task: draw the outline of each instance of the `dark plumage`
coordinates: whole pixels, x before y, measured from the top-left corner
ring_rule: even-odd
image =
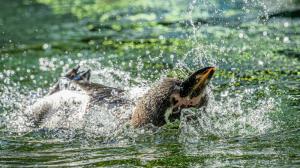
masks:
[[[169,79],[165,79],[160,83],[154,87],[149,90],[138,102],[136,106],[132,115],[131,121],[132,125],[136,127],[141,126],[148,123],[151,123],[157,126],[161,126],[165,124],[166,123],[165,118],[165,112],[166,112],[168,108],[170,108],[172,104],[171,95],[180,92],[179,87],[180,83],[182,82],[176,79],[172,79],[168,78]]]

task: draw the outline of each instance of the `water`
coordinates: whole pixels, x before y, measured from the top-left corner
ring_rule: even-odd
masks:
[[[299,2],[295,0],[275,1],[238,0],[234,1],[208,1],[204,0],[192,1],[129,1],[69,1],[45,0],[29,1],[25,0],[11,1],[1,0],[0,13],[0,31],[1,35],[0,46],[0,92],[1,96],[0,107],[0,164],[4,167],[92,166],[117,167],[147,166],[212,167],[299,167],[299,138],[300,134],[299,85],[300,66],[299,62],[300,24],[299,16],[289,17],[271,17],[274,13],[299,9]],[[79,129],[28,129],[22,115],[27,107],[45,95],[49,88],[64,71],[77,64],[92,69],[92,81],[126,90],[126,98],[136,100],[155,83],[167,76],[172,77],[184,78],[189,72],[205,66],[216,66],[217,70],[209,88],[210,98],[206,114],[200,109],[184,110],[180,121],[168,124],[160,128],[148,126],[135,130],[126,124],[121,127],[114,127],[116,122],[110,114],[113,110],[120,110],[125,115],[130,115],[132,107],[120,109],[110,109],[103,107],[96,107],[94,113],[86,119],[88,125]],[[192,113],[198,117],[192,120],[186,117]]]

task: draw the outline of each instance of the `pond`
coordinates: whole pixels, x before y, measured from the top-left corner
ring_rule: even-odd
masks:
[[[0,8],[0,136],[0,167],[86,167],[249,167],[297,167],[300,163],[300,0],[194,0],[190,1],[182,0],[165,1],[129,0],[100,1],[96,0],[2,0]],[[139,128],[123,127],[115,131],[109,130],[110,123],[105,127],[91,124],[104,119],[96,114],[86,121],[91,123],[83,129],[34,129],[25,131],[22,115],[25,109],[44,96],[61,75],[75,65],[80,65],[84,68],[92,70],[91,81],[126,90],[136,100],[148,89],[164,78],[169,77],[183,78],[191,72],[206,66],[213,66],[217,68],[208,88],[210,98],[205,112],[193,108],[184,110],[180,120],[158,127],[150,126]],[[186,120],[184,113],[197,116],[192,120]]]

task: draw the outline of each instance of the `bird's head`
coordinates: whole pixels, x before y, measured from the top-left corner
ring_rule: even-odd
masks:
[[[175,111],[178,110],[185,108],[194,107],[198,107],[202,106],[205,102],[207,97],[205,89],[208,83],[212,77],[215,71],[215,67],[207,67],[196,71],[181,83],[178,86],[170,96],[170,101],[173,112],[177,112]]]
[[[140,126],[149,123],[159,126],[164,125],[167,121],[180,118],[180,111],[185,108],[196,107],[198,108],[206,104],[207,99],[206,86],[212,77],[215,71],[215,67],[207,67],[196,71],[183,81],[175,79],[167,79],[162,82],[156,86],[150,89],[141,99],[138,103],[132,115],[132,122],[135,127]]]

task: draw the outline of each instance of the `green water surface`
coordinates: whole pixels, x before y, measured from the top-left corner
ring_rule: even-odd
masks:
[[[300,5],[298,0],[259,1],[255,0],[203,0],[193,1],[177,0],[173,1],[121,0],[0,0],[0,163],[1,167],[103,167],[260,167],[300,167],[300,11]],[[139,129],[125,129],[121,135],[108,135],[104,138],[86,135],[82,130],[67,133],[63,131],[41,130],[19,134],[8,127],[7,122],[18,122],[8,119],[10,114],[20,112],[35,95],[42,96],[43,91],[47,91],[48,87],[55,82],[62,72],[81,62],[93,70],[114,69],[116,74],[111,72],[104,73],[104,84],[115,83],[116,87],[132,88],[151,85],[164,76],[183,78],[191,71],[207,66],[216,66],[217,70],[211,83],[211,112],[215,115],[202,116],[196,121],[189,122],[179,121],[155,130]],[[126,79],[122,73],[127,74]]]

